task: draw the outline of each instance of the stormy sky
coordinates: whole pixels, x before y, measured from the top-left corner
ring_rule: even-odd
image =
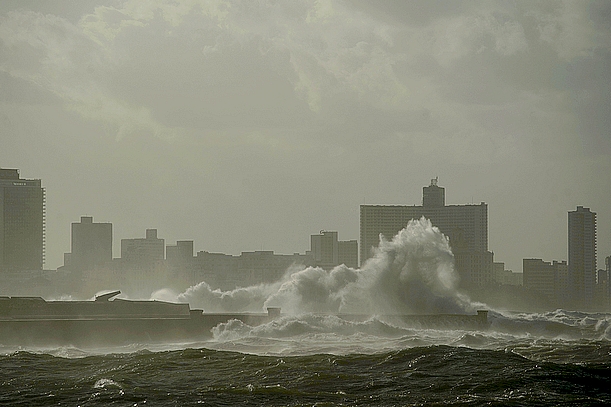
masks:
[[[263,249],[285,254],[309,250],[309,236],[323,229],[338,231],[340,240],[359,239],[359,204],[421,204],[422,187],[438,176],[448,204],[489,203],[489,247],[508,268],[521,272],[522,258],[567,259],[567,212],[582,204],[598,213],[599,269],[611,251],[611,3],[607,1],[318,1],[130,0],[126,1],[6,0],[0,1],[0,167],[20,169],[23,178],[42,179],[47,192],[46,269],[61,266],[63,253],[70,251],[70,224],[86,214],[101,222],[113,222],[116,258],[121,238],[144,237],[145,228],[156,228],[169,245],[178,240],[195,240],[195,250],[231,253]]]

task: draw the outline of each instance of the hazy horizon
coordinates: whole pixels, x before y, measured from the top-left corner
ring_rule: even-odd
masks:
[[[46,269],[54,269],[63,264],[63,252],[70,252],[70,225],[86,215],[113,224],[114,257],[120,257],[120,239],[143,237],[147,228],[155,228],[168,245],[180,240],[194,240],[194,249],[233,254],[263,249],[285,254],[309,250],[310,236],[322,229],[338,231],[340,240],[359,239],[359,204],[421,204],[422,190],[437,175],[446,192],[446,204],[488,203],[489,248],[506,267],[521,272],[523,258],[567,260],[567,212],[584,205],[598,214],[598,269],[611,253],[611,3],[603,1],[498,2],[494,1],[305,1],[275,2],[203,1],[6,1],[0,2],[0,167],[20,169],[22,178],[41,179],[47,194]]]

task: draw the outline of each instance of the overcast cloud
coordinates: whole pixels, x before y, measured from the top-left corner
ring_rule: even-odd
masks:
[[[611,5],[609,1],[231,1],[214,0],[52,1],[4,1],[0,3],[0,167],[20,168],[23,178],[41,178],[47,190],[47,269],[62,265],[62,254],[70,250],[70,224],[86,214],[96,221],[114,223],[115,257],[119,257],[120,238],[144,237],[145,228],[156,228],[169,245],[178,240],[195,240],[195,249],[231,253],[261,249],[290,253],[309,250],[309,236],[322,229],[337,230],[341,240],[358,239],[360,204],[420,204],[422,189],[435,175],[446,189],[446,204],[489,203],[489,247],[506,266],[520,272],[522,258],[567,259],[567,212],[582,204],[598,213],[599,269],[611,252]]]

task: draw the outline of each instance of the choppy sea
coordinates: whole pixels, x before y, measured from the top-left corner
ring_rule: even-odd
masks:
[[[456,329],[441,330],[419,329],[394,326],[374,318],[363,322],[348,322],[335,317],[310,314],[288,316],[254,328],[235,320],[214,328],[214,339],[199,343],[137,344],[107,349],[51,348],[12,348],[0,345],[0,406],[182,406],[201,405],[226,406],[443,406],[447,405],[480,406],[568,406],[611,405],[611,315],[558,311],[539,314],[513,313],[490,313],[490,328],[479,331]]]

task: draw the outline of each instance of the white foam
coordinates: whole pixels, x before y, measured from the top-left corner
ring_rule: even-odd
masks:
[[[447,238],[428,219],[421,219],[412,221],[390,241],[381,238],[380,244],[373,257],[366,262],[361,269],[353,269],[342,265],[328,271],[315,267],[288,270],[282,279],[270,284],[263,284],[226,291],[211,288],[206,282],[199,283],[177,296],[177,300],[189,302],[192,307],[202,308],[207,312],[263,311],[267,307],[280,307],[282,312],[295,315],[309,312],[380,314],[409,314],[456,313],[473,312],[477,307],[455,289],[458,277],[454,267],[454,259]]]

